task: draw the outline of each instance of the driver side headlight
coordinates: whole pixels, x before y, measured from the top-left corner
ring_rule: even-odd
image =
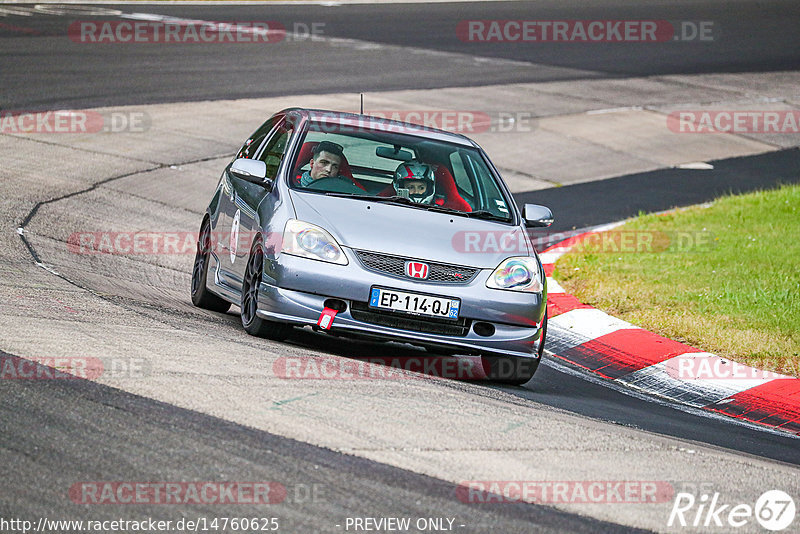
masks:
[[[535,257],[513,257],[505,260],[500,264],[490,276],[485,285],[490,288],[516,291],[541,293],[543,290],[542,274],[537,261]]]
[[[281,253],[343,265],[347,265],[348,261],[340,246],[336,241],[327,231],[320,227],[300,220],[290,219],[287,223],[284,230]]]

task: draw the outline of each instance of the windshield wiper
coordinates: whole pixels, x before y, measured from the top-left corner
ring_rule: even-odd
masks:
[[[371,198],[367,195],[350,193],[342,192],[334,192],[330,191],[323,193],[327,196],[331,196],[349,198]]]
[[[507,222],[511,219],[507,217],[500,216],[485,210],[482,210],[467,212],[451,208],[447,208],[435,205],[426,206],[427,210],[431,211],[454,214],[466,217]]]
[[[494,220],[506,222],[510,221],[510,217],[501,216],[491,212],[484,210],[477,210],[479,211],[466,212],[465,215],[472,218],[476,218],[490,220]]]
[[[370,197],[369,200],[380,202],[392,202],[404,204],[417,206],[418,204],[414,202],[410,199],[406,197],[399,196],[381,197],[375,196],[377,197]]]
[[[325,195],[330,196],[348,198],[371,201],[378,202],[391,202],[409,205],[418,206],[418,205],[408,198],[398,196],[384,197],[374,196],[366,194],[358,194],[335,192],[326,192]]]
[[[387,197],[373,196],[366,194],[360,194],[336,192],[326,192],[325,195],[330,196],[356,199],[377,202],[396,203],[430,211],[452,214],[466,217],[507,222],[511,218],[500,216],[486,210],[481,210],[468,212],[436,205],[428,205],[417,203],[406,197],[400,196],[391,196]]]
[[[440,206],[434,204],[432,205],[422,205],[426,210],[444,213],[448,213],[453,214],[466,216],[468,213],[458,210],[452,208],[448,208]]]

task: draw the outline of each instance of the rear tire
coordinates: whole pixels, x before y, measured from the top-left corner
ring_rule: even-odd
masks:
[[[193,269],[191,287],[191,299],[193,304],[197,307],[217,312],[227,312],[232,304],[211,292],[207,289],[207,280],[210,254],[211,250],[211,242],[210,221],[206,218],[201,226],[200,233],[198,237],[197,248]]]
[[[511,385],[523,385],[533,378],[542,358],[545,344],[547,329],[547,321],[548,317],[546,312],[543,320],[542,329],[538,350],[538,358],[528,358],[509,356],[483,356],[483,361],[484,369],[489,379],[495,382]]]
[[[256,242],[250,255],[242,286],[241,315],[242,324],[246,332],[251,335],[276,340],[283,340],[288,336],[292,329],[291,325],[265,320],[257,315],[258,293],[263,271],[263,253],[260,242]]]

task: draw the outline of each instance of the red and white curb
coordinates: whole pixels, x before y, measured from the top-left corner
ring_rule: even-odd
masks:
[[[800,436],[800,379],[747,367],[658,335],[621,320],[583,303],[565,291],[552,276],[555,261],[588,235],[608,230],[617,224],[600,227],[571,237],[544,250],[539,254],[547,277],[548,299],[548,350],[553,356],[618,385],[697,408]]]

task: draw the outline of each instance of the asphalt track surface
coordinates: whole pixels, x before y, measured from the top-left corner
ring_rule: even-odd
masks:
[[[676,168],[672,168],[543,190],[519,193],[515,195],[518,204],[535,203],[548,206],[554,212],[555,220],[548,231],[560,236],[562,232],[606,224],[635,216],[641,211],[649,213],[707,202],[724,195],[739,194],[778,187],[783,184],[792,184],[800,181],[800,149],[794,148],[748,157],[733,158],[711,162],[714,168],[702,171]]]
[[[141,12],[212,21],[275,21],[289,30],[321,24],[323,38],[353,39],[328,49],[303,36],[265,45],[239,43],[235,45],[187,44],[152,45],[65,43],[63,39],[71,22],[86,20],[113,20],[117,17],[68,14],[0,17],[1,71],[0,107],[4,109],[102,106],[317,93],[364,92],[414,88],[421,89],[506,83],[678,74],[796,70],[800,65],[799,4],[792,0],[763,2],[694,0],[663,3],[616,0],[593,2],[548,0],[540,2],[515,2],[353,5],[327,6],[256,5],[252,6],[106,5],[126,13]],[[487,19],[588,20],[665,20],[680,28],[682,23],[712,22],[712,41],[678,40],[662,43],[573,43],[461,42],[456,31],[460,21]]]
[[[542,532],[632,532],[636,530],[543,507],[515,504],[484,508],[458,501],[453,484],[356,457],[339,453],[127,393],[84,380],[18,382],[4,385],[3,408],[0,412],[1,444],[4,450],[23,451],[34,468],[9,463],[3,477],[6,488],[16,488],[12,499],[3,499],[0,517],[75,517],[75,506],[63,497],[76,481],[96,480],[98,471],[107,479],[116,480],[199,480],[280,481],[286,490],[285,499],[270,505],[229,505],[226,513],[241,517],[279,517],[281,532],[328,532],[346,516],[394,517],[400,514],[415,517],[455,517],[468,527],[456,530],[471,532],[525,532],[531,529]],[[190,519],[225,515],[218,505],[181,506],[181,514]],[[163,504],[137,505],[137,517],[178,518],[165,512]],[[50,485],[43,503],[26,494],[34,476]],[[121,515],[115,506],[92,509],[92,519],[116,519]],[[21,412],[31,424],[20,424]]]
[[[458,71],[443,71],[445,63],[435,54],[359,54],[347,45],[329,55],[319,55],[311,42],[285,43],[281,57],[255,49],[198,45],[129,48],[72,46],[53,48],[72,18],[40,16],[1,19],[2,109],[79,107],[254,97],[300,93],[420,88],[512,82],[679,73],[790,70],[800,67],[797,25],[800,10],[796,2],[722,4],[708,1],[659,4],[608,2],[587,6],[579,2],[463,4],[456,9],[450,4],[316,7],[284,6],[149,6],[139,11],[210,20],[278,20],[288,27],[295,22],[325,22],[325,35],[505,60],[491,67],[466,65]],[[2,456],[26,459],[12,464],[2,479],[16,490],[0,499],[2,516],[67,512],[62,491],[76,480],[105,478],[136,480],[182,478],[268,479],[338,488],[337,496],[314,502],[288,501],[274,512],[284,518],[287,528],[330,529],[329,516],[361,515],[459,516],[475,531],[621,531],[629,529],[544,507],[508,506],[486,509],[461,505],[453,496],[452,484],[353,456],[345,455],[86,381],[3,381],[0,417]],[[721,162],[700,181],[694,171],[668,170],[522,194],[517,199],[551,205],[557,215],[556,231],[618,220],[642,210],[653,211],[710,200],[731,186],[713,178],[721,173],[735,177],[736,192],[798,180],[797,149]],[[667,405],[646,402],[555,368],[542,366],[533,382],[522,388],[485,387],[487,397],[500,390],[524,403],[531,401],[599,420],[800,466],[797,439],[684,412]],[[533,18],[628,18],[715,21],[722,33],[715,43],[675,43],[672,49],[597,44],[591,55],[570,45],[544,45],[534,50],[516,45],[485,44],[466,47],[455,36],[453,20]],[[289,342],[323,354],[353,355],[361,346],[299,331]],[[42,495],[32,480],[46,480],[53,490]],[[227,314],[222,323],[232,329],[239,328],[237,318]],[[221,514],[198,507],[198,515]],[[107,513],[97,506],[93,518]],[[537,64],[535,70],[518,62]],[[393,72],[378,78],[374,72]]]

